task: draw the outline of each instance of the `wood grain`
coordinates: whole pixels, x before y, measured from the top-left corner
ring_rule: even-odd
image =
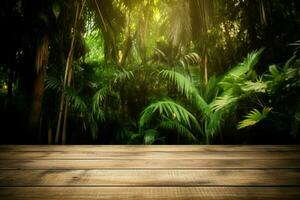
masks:
[[[156,146],[136,146],[132,145],[120,146],[75,145],[65,146],[22,145],[18,146],[6,145],[0,147],[0,200],[62,200],[131,199],[141,200],[146,199],[171,199],[240,200],[264,199],[271,200],[300,200],[300,146],[295,145],[273,146],[260,145],[250,146],[199,146],[195,145],[169,146],[162,145]]]
[[[300,187],[291,187],[287,188],[283,187],[207,187],[99,187],[23,187],[15,187],[3,188],[0,188],[0,198],[7,200],[62,200],[60,199],[67,200],[116,200],[114,199],[123,200],[164,200],[168,199],[177,200],[296,200],[300,199]]]
[[[282,151],[284,152],[289,151],[293,151],[300,152],[300,145],[2,145],[0,148],[0,152],[7,151],[27,152],[28,151],[32,152],[36,151],[41,152],[47,151],[54,152],[68,151],[75,152],[108,152],[136,152],[155,151],[172,152],[189,151],[212,152],[241,152],[239,151],[246,152],[267,152],[265,151],[278,152]]]
[[[58,170],[62,169],[66,170],[68,169],[72,170],[77,169],[81,170],[98,169],[183,169],[181,170],[188,169],[284,169],[282,168],[291,169],[295,169],[300,168],[300,160],[283,160],[279,159],[275,160],[253,159],[194,159],[148,159],[128,159],[126,160],[122,159],[118,160],[114,159],[112,160],[0,160],[0,170],[7,169],[58,169]]]
[[[87,152],[69,151],[67,152],[0,152],[0,160],[19,159],[37,159],[41,160],[50,159],[59,159],[68,160],[72,159],[79,160],[79,159],[84,160],[114,159],[182,159],[245,159],[300,159],[300,152],[193,152],[195,151],[187,152],[171,152],[157,151],[135,152],[93,152],[95,151]]]
[[[287,170],[0,170],[0,186],[75,186],[300,186],[300,169],[291,169]]]

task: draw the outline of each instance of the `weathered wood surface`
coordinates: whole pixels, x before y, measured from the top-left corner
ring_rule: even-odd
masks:
[[[0,187],[7,186],[90,186],[88,187],[95,186],[271,186],[300,186],[300,169],[286,170],[203,170],[153,170],[150,169],[146,170],[0,170]]]
[[[115,152],[129,152],[152,151],[161,151],[165,152],[174,151],[190,151],[211,152],[209,151],[218,152],[218,151],[225,152],[231,151],[238,152],[243,151],[258,152],[274,151],[276,152],[281,151],[285,152],[289,151],[293,151],[300,152],[300,146],[298,145],[244,145],[158,145],[97,145],[37,145],[16,145],[18,146],[10,145],[0,145],[0,152],[5,151],[19,151],[23,152],[30,151],[30,152],[35,151],[42,152],[46,151],[54,152],[69,151],[73,152],[75,147],[77,152],[82,152],[86,151],[91,152],[108,152],[106,151]]]
[[[32,200],[43,199],[47,200],[102,199],[198,199],[216,200],[239,199],[245,200],[256,199],[279,199],[292,200],[300,199],[300,146],[231,146],[131,146],[86,146],[27,146],[0,146],[0,200]]]
[[[230,159],[228,160],[237,159],[241,160],[244,159],[262,159],[267,160],[272,159],[299,159],[299,152],[281,152],[236,152],[232,151],[228,152],[221,152],[189,151],[170,151],[166,152],[162,151],[146,151],[138,152],[140,151],[133,152],[124,151],[114,152],[107,151],[103,152],[91,151],[72,151],[50,152],[40,152],[36,151],[32,152],[4,152],[0,152],[0,160],[20,159],[21,160],[27,159],[44,160],[88,160],[119,159],[127,160],[129,159],[134,160],[139,159],[137,160],[146,159],[146,160],[153,159],[169,159],[173,160],[175,159],[179,160],[192,159]]]
[[[299,187],[10,187],[6,188],[0,188],[0,193],[1,199],[10,200],[34,200],[38,199],[45,200],[97,200],[101,199],[110,200],[145,200],[161,199],[166,200],[166,199],[179,200],[299,200]]]
[[[34,159],[30,160],[10,160],[0,160],[0,169],[41,169],[48,170],[46,169],[57,170],[74,170],[111,169],[286,169],[300,169],[300,159],[286,160],[288,159],[283,160],[279,159],[272,160],[268,159],[185,159],[181,161],[177,159],[116,159],[110,160],[106,159],[100,160],[41,160]]]

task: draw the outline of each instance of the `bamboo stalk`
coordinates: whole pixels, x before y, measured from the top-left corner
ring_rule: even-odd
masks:
[[[205,80],[205,85],[207,85],[208,81],[208,62],[207,53],[205,53],[204,66],[204,74],[205,78],[204,76]]]
[[[66,144],[67,132],[67,123],[68,107],[68,103],[66,99],[65,101],[65,107],[64,118],[63,123],[62,138],[62,144]],[[72,75],[72,68],[69,68],[67,86],[69,87],[71,85]]]
[[[65,69],[63,85],[60,101],[59,113],[58,118],[57,126],[56,130],[56,134],[55,143],[57,144],[59,143],[61,126],[64,109],[66,109],[67,105],[65,102],[65,91],[68,81],[69,71],[72,65],[72,61],[73,57],[75,42],[76,30],[78,21],[82,13],[85,2],[85,0],[82,2],[82,6],[80,10],[80,3],[78,2],[76,2],[76,12],[74,24],[71,30],[71,35],[72,35],[71,39],[71,43],[68,55]]]

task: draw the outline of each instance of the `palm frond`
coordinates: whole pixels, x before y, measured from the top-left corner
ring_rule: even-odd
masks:
[[[191,53],[190,53],[186,55],[184,55],[182,59],[183,59],[185,63],[190,64],[198,65],[199,64],[201,60],[199,55],[197,53],[193,52]]]
[[[92,111],[96,118],[97,119],[101,121],[104,121],[105,119],[105,113],[103,109],[101,108],[103,107],[97,106],[93,106],[93,110]]]
[[[163,116],[169,119],[175,120],[186,126],[190,128],[192,127],[192,125],[196,127],[199,131],[200,130],[200,126],[195,117],[190,112],[180,105],[172,101],[168,100],[163,100],[165,101],[160,101],[152,104],[146,108],[143,112],[139,122],[139,127],[141,128],[145,126],[151,119],[154,113],[158,112],[160,116]]]
[[[294,56],[296,56],[300,51],[300,40],[296,41],[295,42],[290,44],[290,46],[294,46],[295,48],[294,52]]]
[[[148,129],[143,132],[144,136],[144,144],[147,145],[151,145],[157,140],[159,136],[159,132],[157,130],[153,129]]]
[[[276,65],[271,65],[270,67],[269,65],[269,70],[270,74],[274,77],[276,77],[280,75],[280,72]]]
[[[210,104],[210,108],[214,111],[219,111],[226,108],[236,102],[240,98],[233,96],[229,95],[225,95],[223,96],[218,97]]]
[[[45,89],[50,89],[54,91],[59,92],[62,90],[62,86],[63,84],[62,80],[57,78],[58,77],[51,76],[47,76],[45,80]]]
[[[161,60],[167,63],[168,62],[168,58],[166,54],[160,49],[158,48],[154,48],[155,54],[157,56],[158,60]]]
[[[189,99],[191,99],[196,93],[197,95],[197,90],[193,85],[191,81],[186,77],[180,73],[173,70],[163,70],[159,72],[159,75],[163,78],[165,78],[173,83],[177,86],[178,91],[184,95]]]
[[[96,92],[93,98],[93,102],[98,105],[104,104],[103,103],[104,101],[112,91],[112,88],[110,86],[106,86],[102,88]]]
[[[96,118],[102,121],[104,121],[105,117],[105,114],[103,110],[104,102],[108,95],[111,93],[112,89],[110,86],[106,86],[97,91],[93,97],[92,102],[92,111]]]
[[[218,96],[220,91],[219,84],[219,79],[218,79],[214,76],[212,76],[208,81],[208,83],[203,87],[201,87],[201,96],[203,96],[207,102],[210,102]]]
[[[267,83],[261,80],[259,80],[255,82],[250,81],[246,81],[243,85],[242,87],[241,87],[244,92],[250,92],[265,93],[267,89]]]
[[[200,68],[199,65],[186,65],[185,70],[187,73],[191,81],[196,88],[202,88],[204,86],[202,77],[201,73],[202,73]]]
[[[179,92],[180,92],[187,97],[186,98],[192,102],[195,105],[203,112],[207,112],[208,106],[205,100],[199,95],[198,91],[190,80],[186,77],[180,73],[175,71],[169,70],[163,70],[158,74],[162,77],[167,79],[175,84]]]
[[[239,64],[228,72],[224,77],[223,80],[225,80],[229,78],[239,78],[243,75],[244,75],[251,70],[253,70],[254,66],[258,63],[261,53],[262,55],[263,49],[260,49],[260,50],[249,53],[242,63]]]
[[[163,121],[159,124],[159,128],[160,127],[167,129],[171,129],[175,130],[182,136],[186,138],[190,141],[194,143],[199,143],[199,141],[190,130],[178,122],[177,121],[169,120],[165,120],[167,121]]]
[[[73,89],[74,88],[67,87],[64,92],[66,99],[71,107],[80,112],[85,112],[87,108],[87,106],[83,99],[82,98],[78,93],[78,92]]]
[[[132,131],[126,130],[126,134],[128,137],[127,145],[128,144],[137,144],[142,143],[141,141],[141,137],[142,139],[143,137],[144,136],[139,133],[134,132]]]
[[[224,79],[217,84],[223,89],[223,93],[231,94],[234,93],[238,93],[242,91],[241,85],[244,81],[244,79],[240,78],[234,78],[226,77],[226,79]]]
[[[132,79],[134,76],[133,72],[132,71],[128,71],[124,69],[123,69],[118,72],[114,74],[114,78],[113,83],[116,84],[121,83],[128,80]]]
[[[97,121],[94,116],[92,112],[88,112],[87,111],[86,116],[83,120],[84,131],[85,130],[86,130],[88,125],[91,134],[93,139],[96,140],[98,137],[98,125]]]
[[[222,112],[221,112],[215,111],[217,112],[212,112],[208,118],[205,122],[205,134],[207,138],[207,143],[209,143],[209,138],[213,137],[217,133],[220,131],[221,122],[222,118]]]
[[[264,119],[268,116],[268,114],[271,110],[272,109],[268,107],[264,107],[262,112],[261,112],[256,109],[254,109],[248,113],[245,117],[245,119],[240,122],[239,123],[237,128],[240,129],[241,129],[252,126],[256,124]]]

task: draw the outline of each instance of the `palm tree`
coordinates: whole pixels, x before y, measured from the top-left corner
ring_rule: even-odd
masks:
[[[204,95],[200,95],[200,90],[193,83],[191,79],[174,70],[163,70],[159,73],[159,77],[167,80],[173,84],[189,103],[190,107],[186,108],[173,100],[162,100],[149,105],[142,113],[139,124],[140,129],[147,127],[153,119],[153,116],[160,116],[160,122],[166,127],[174,129],[180,134],[185,136],[189,135],[190,138],[195,138],[200,141],[205,141],[208,145],[211,139],[218,133],[223,119],[230,111],[234,111],[239,101],[246,98],[250,98],[253,93],[265,92],[266,85],[258,80],[253,80],[254,74],[254,67],[257,63],[262,50],[248,54],[244,61],[232,69],[220,79],[217,85],[222,92],[219,94],[215,87],[211,87],[212,83],[208,83],[205,90],[212,89],[217,93],[212,100],[205,99]],[[211,79],[211,82],[215,82],[215,79]],[[212,92],[210,91],[206,91],[207,94]]]

